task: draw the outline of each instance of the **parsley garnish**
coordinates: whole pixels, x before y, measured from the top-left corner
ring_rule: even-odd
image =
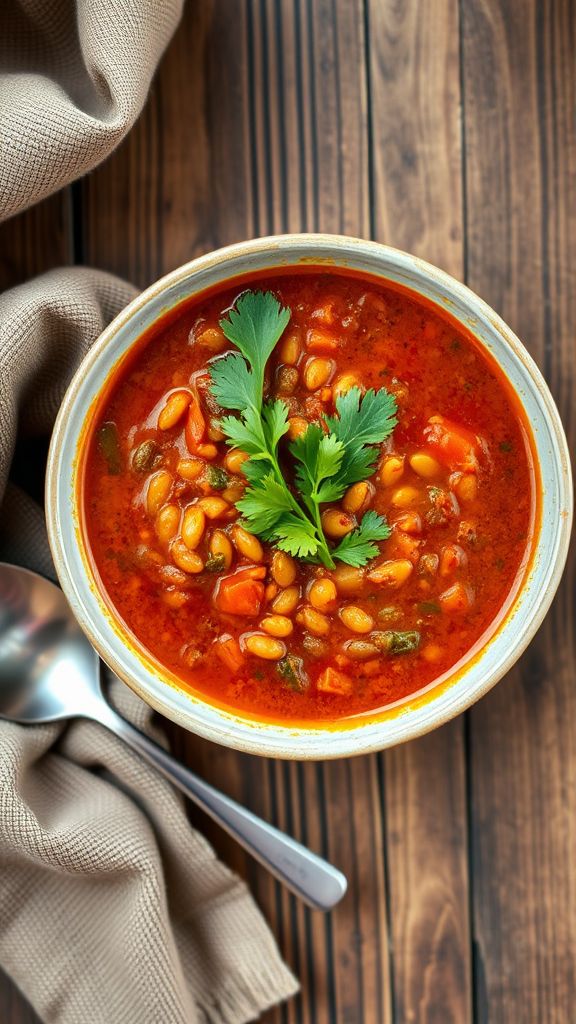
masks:
[[[333,557],[345,562],[351,566],[360,567],[372,558],[378,555],[379,551],[375,541],[385,540],[390,534],[390,529],[384,519],[371,509],[364,514],[358,529],[345,536],[333,553]]]
[[[225,335],[240,350],[215,360],[210,369],[213,395],[221,407],[237,411],[240,416],[226,415],[220,424],[229,444],[246,452],[250,457],[242,467],[249,484],[244,495],[236,504],[248,528],[291,555],[333,567],[335,558],[353,566],[361,566],[379,553],[375,542],[389,537],[390,530],[384,518],[371,510],[365,514],[358,528],[346,536],[335,549],[330,547],[322,529],[319,506],[340,499],[349,485],[370,476],[379,451],[374,447],[390,434],[396,423],[396,401],[385,389],[369,390],[363,397],[357,387],[336,399],[336,415],[324,418],[328,433],[314,424],[288,448],[297,463],[295,478],[299,501],[287,485],[279,464],[278,445],[288,429],[288,409],[281,399],[263,402],[265,366],[290,319],[290,310],[281,307],[273,293],[245,292],[220,325]]]

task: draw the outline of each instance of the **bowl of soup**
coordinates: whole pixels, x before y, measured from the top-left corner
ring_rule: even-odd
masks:
[[[478,296],[443,272],[405,253],[371,242],[325,235],[290,235],[237,244],[195,260],[148,288],[109,325],[84,359],[68,389],[55,426],[47,472],[47,512],[50,541],[61,585],[81,625],[105,663],[153,708],[203,737],[246,751],[278,757],[327,758],[378,750],[424,733],[462,712],[500,680],[531,640],[552,600],[566,557],[572,512],[569,458],[563,428],[545,382],[518,338]]]

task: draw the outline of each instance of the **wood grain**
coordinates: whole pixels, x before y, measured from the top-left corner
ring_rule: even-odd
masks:
[[[396,1021],[465,1024],[472,1019],[468,898],[466,791],[464,721],[462,717],[439,731],[382,755],[385,789],[391,942],[394,950],[392,979]],[[375,2],[369,4],[370,78],[373,178],[373,210],[375,234],[379,240],[415,253],[461,278],[464,264],[461,147],[459,37],[458,8],[450,0],[392,5]]]
[[[471,821],[474,932],[476,941],[475,996],[477,1020],[513,1024],[563,1024],[574,1019],[576,944],[576,890],[574,884],[574,852],[576,840],[576,693],[574,689],[574,564],[572,560],[551,614],[519,665],[470,715]],[[574,451],[576,360],[576,297],[571,272],[576,256],[576,149],[573,122],[576,79],[574,67],[575,7],[570,2],[509,4],[498,0],[475,0],[464,5],[463,38],[469,283],[508,320],[542,367],[556,397]]]
[[[40,1024],[40,1020],[20,992],[13,984],[11,980],[0,969],[0,1021],[4,1024]]]
[[[461,279],[463,271],[463,221],[459,28],[458,5],[449,0],[412,0],[407,4],[382,3],[378,0],[368,0],[368,10],[373,182],[373,215],[375,236],[379,241],[402,248],[432,262]]]
[[[71,190],[67,189],[24,213],[0,225],[0,291],[15,286],[32,277],[53,268],[70,262],[73,258],[73,246],[71,204]]]
[[[186,6],[184,19],[164,59],[142,117],[114,156],[80,184],[0,227],[0,287],[7,287],[55,265],[76,260],[109,269],[143,286],[194,255],[243,238],[288,230],[326,230],[376,237],[428,259],[467,281],[501,312],[528,345],[551,382],[573,447],[576,443],[576,295],[570,281],[576,243],[576,144],[574,127],[576,0],[432,0],[284,0],[205,0]],[[233,753],[171,727],[173,752],[237,799],[338,863],[348,874],[351,892],[329,918],[305,910],[210,822],[191,812],[223,858],[246,878],[302,984],[301,996],[264,1016],[264,1024],[565,1024],[573,1020],[576,985],[576,890],[573,865],[576,824],[576,714],[572,564],[552,614],[515,672],[469,714],[423,739],[380,756],[322,764],[280,763]],[[0,1022],[34,1024],[37,1019],[8,980],[0,979]]]

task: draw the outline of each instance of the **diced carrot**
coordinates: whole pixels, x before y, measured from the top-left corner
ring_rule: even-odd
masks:
[[[206,428],[206,422],[203,414],[201,410],[200,403],[197,395],[194,392],[189,406],[185,428],[185,438],[188,449],[192,454],[196,453],[199,445],[202,441],[204,437]]]
[[[422,520],[419,514],[413,511],[406,511],[397,518],[394,524],[396,528],[408,534],[418,536],[422,533]]]
[[[214,602],[219,611],[229,614],[253,617],[260,613],[262,603],[264,599],[265,588],[261,580],[253,578],[253,573],[260,570],[260,566],[253,569],[246,569],[224,577],[218,583],[214,595]]]
[[[448,577],[467,564],[467,557],[461,546],[454,544],[446,544],[441,551],[439,571],[442,577]]]
[[[341,654],[337,654],[334,659],[339,668],[343,669],[348,668],[351,664],[351,659],[345,655]]]
[[[241,670],[244,665],[245,660],[239,644],[235,638],[228,634],[222,634],[215,642],[215,648],[217,656],[221,661],[231,672],[235,673]]]
[[[325,326],[330,326],[334,323],[336,315],[335,312],[335,305],[337,300],[329,298],[323,303],[323,305],[316,308],[311,314],[311,318],[319,322]]]
[[[266,577],[267,571],[266,567],[261,565],[256,565],[252,566],[244,567],[241,571],[245,577],[255,580],[262,580]]]
[[[423,543],[422,541],[401,530],[394,530],[394,554],[413,561],[414,563],[418,561],[420,549]]]
[[[451,587],[439,596],[439,601],[442,611],[446,613],[462,613],[467,611],[472,605],[474,597],[472,589],[468,585],[458,582]]]
[[[423,431],[427,443],[434,451],[439,460],[451,469],[462,469],[473,471],[477,470],[479,449],[478,439],[472,432],[440,415],[429,418],[429,426]]]
[[[322,672],[317,681],[317,690],[342,696],[348,695],[352,692],[353,686],[353,682],[351,678],[345,674],[329,666]]]
[[[365,676],[370,678],[379,675],[382,671],[382,665],[380,659],[372,659],[363,663],[362,670],[362,674]]]
[[[306,346],[308,351],[312,353],[329,353],[335,351],[339,346],[338,340],[333,334],[318,328],[311,328],[307,334]]]

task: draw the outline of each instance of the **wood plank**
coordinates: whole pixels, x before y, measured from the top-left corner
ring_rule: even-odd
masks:
[[[144,284],[196,253],[243,238],[275,231],[313,229],[369,234],[367,120],[362,3],[299,0],[291,5],[262,0],[237,7],[235,19],[224,0],[207,5],[188,5],[180,28],[160,70],[147,110],[120,150],[83,185],[85,259]],[[288,959],[304,983],[301,997],[265,1016],[267,1024],[331,1021],[386,1024],[390,1019],[381,781],[376,758],[328,765],[288,764],[245,757],[172,729],[175,752],[232,795],[339,863],[352,879],[351,894],[331,919],[305,910],[214,827],[201,822],[220,854],[248,879]],[[183,110],[186,114],[186,131],[182,131]]]
[[[0,1019],[3,1024],[40,1024],[40,1020],[21,993],[12,982],[10,978],[0,969]]]
[[[392,979],[396,1021],[464,1023],[472,1019],[468,895],[464,721],[463,717],[435,733],[382,755],[385,784],[391,938],[394,951]],[[375,235],[381,241],[410,251],[463,278],[462,170],[461,166],[458,7],[448,0],[391,5],[369,2],[370,73]]]
[[[70,189],[47,199],[40,204],[0,225],[0,292],[48,270],[72,262],[71,209]]]
[[[472,711],[470,721],[472,818],[473,910],[476,951],[476,1010],[478,1021],[559,1024],[573,1019],[576,990],[576,893],[573,868],[576,837],[576,705],[573,630],[574,561],[573,557],[559,594],[543,628],[511,675]],[[519,334],[543,369],[558,402],[573,451],[576,440],[574,396],[576,380],[576,296],[570,274],[576,258],[576,144],[574,124],[576,8],[572,2],[511,4],[496,0],[473,0],[463,6],[464,79],[469,283],[493,305]]]

